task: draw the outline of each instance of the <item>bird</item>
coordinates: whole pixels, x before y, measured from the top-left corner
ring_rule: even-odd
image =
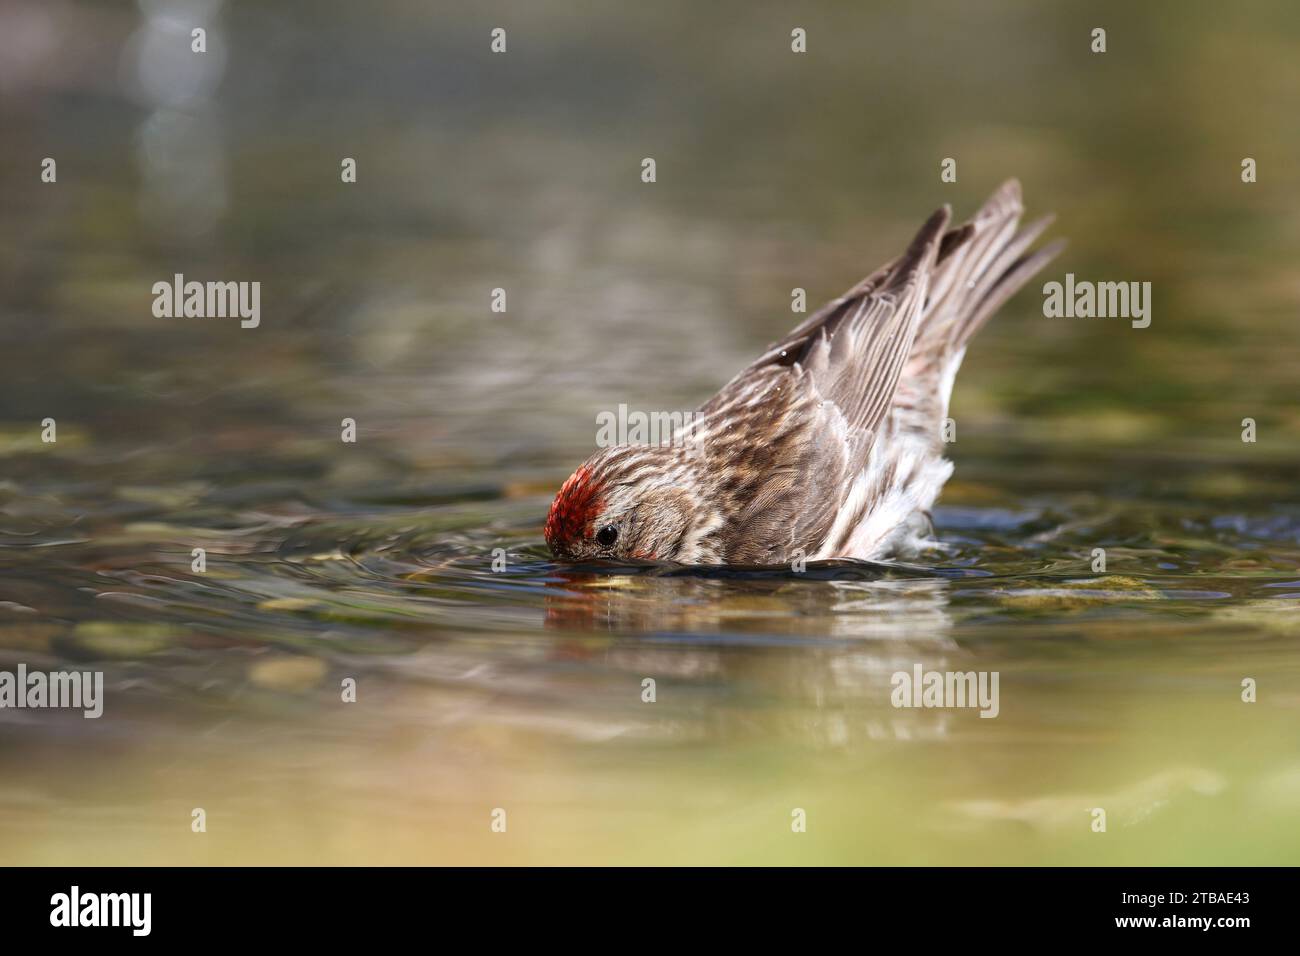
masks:
[[[543,535],[554,558],[572,562],[638,560],[687,565],[771,566],[835,559],[880,561],[936,546],[930,512],[954,466],[944,456],[944,427],[953,385],[970,340],[995,311],[1063,249],[1064,239],[1030,250],[1055,217],[1048,215],[1020,229],[1023,207],[1020,183],[1012,178],[999,187],[971,220],[951,229],[948,204],[931,214],[904,252],[802,322],[724,385],[666,443],[610,445],[595,452],[564,481],[548,512]]]

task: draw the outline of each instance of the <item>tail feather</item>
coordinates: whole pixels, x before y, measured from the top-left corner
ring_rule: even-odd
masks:
[[[935,365],[943,365],[951,354],[963,348],[985,319],[1054,255],[1059,247],[1037,253],[1022,264],[1034,263],[1034,269],[1023,269],[1017,259],[1052,221],[1050,217],[1036,222],[1016,233],[1023,207],[1019,182],[1012,178],[999,187],[971,221],[947,233],[941,245],[939,260],[913,350],[913,356],[929,356]]]
[[[941,422],[946,416],[951,389],[967,344],[993,313],[1065,246],[1060,240],[1031,253],[1026,252],[1054,220],[1050,215],[1017,230],[1023,210],[1019,183],[1013,178],[1002,185],[970,221],[949,231],[941,242],[937,263],[909,357],[893,407],[898,427],[922,438],[937,450],[941,450]]]
[[[1054,219],[1049,216],[1026,228],[1021,235],[1033,233],[1022,241],[1020,235],[1008,245],[1006,254],[992,271],[998,278],[963,324],[957,334],[958,345],[962,346],[979,330],[987,319],[1049,262],[1057,256],[1068,244],[1064,238],[1058,239],[1029,255],[1021,254]]]

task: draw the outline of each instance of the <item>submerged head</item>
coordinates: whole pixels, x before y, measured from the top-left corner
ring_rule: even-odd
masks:
[[[545,526],[545,538],[554,556],[568,560],[616,559],[639,559],[687,562],[697,560],[700,533],[705,527],[685,470],[669,448],[658,446],[626,445],[603,450],[592,456],[565,481],[551,506]]]

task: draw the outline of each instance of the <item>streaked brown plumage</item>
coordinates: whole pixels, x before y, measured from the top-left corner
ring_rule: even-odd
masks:
[[[954,379],[969,340],[988,318],[1064,246],[1060,240],[1032,253],[1027,249],[1051,222],[1050,216],[1017,231],[1022,208],[1019,184],[1013,179],[998,189],[971,222],[950,230],[948,206],[932,214],[903,254],[818,311],[743,370],[700,408],[695,420],[668,445],[625,445],[598,450],[567,480],[550,508],[545,539],[556,556],[570,560],[637,557],[686,563],[775,565],[801,558],[877,558],[918,545],[928,525],[928,512],[953,468],[943,457],[942,428]]]

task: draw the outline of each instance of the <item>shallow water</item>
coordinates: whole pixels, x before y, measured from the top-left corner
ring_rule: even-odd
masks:
[[[518,49],[498,65],[477,52],[492,16],[394,3],[378,25],[339,5],[304,29],[305,5],[271,15],[235,5],[218,20],[227,53],[210,92],[179,104],[131,85],[140,13],[30,4],[0,18],[96,27],[90,49],[6,67],[0,93],[7,142],[0,159],[0,669],[81,667],[105,672],[105,716],[0,709],[0,861],[7,863],[385,862],[1294,863],[1300,860],[1300,428],[1294,242],[1300,199],[1275,166],[1300,149],[1300,132],[1276,119],[1295,99],[1300,23],[1282,6],[1267,31],[1251,14],[1107,10],[1116,48],[1102,64],[1076,52],[1077,17],[1006,8],[941,31],[919,14],[819,11],[809,29],[825,56],[788,63],[782,11],[581,15],[562,3],[511,22]],[[956,473],[934,518],[944,547],[905,565],[811,565],[805,573],[557,566],[540,539],[550,495],[592,447],[600,409],[691,409],[791,324],[790,288],[820,303],[890,256],[932,206],[950,200],[961,217],[1007,174],[1023,179],[1031,215],[1053,208],[1073,247],[1047,274],[1153,282],[1154,323],[1044,319],[1032,285],[979,335],[954,393]],[[262,281],[263,323],[153,317],[150,286],[173,275]],[[891,674],[922,669],[999,672],[1000,713],[891,707]],[[1246,149],[1276,164],[1249,187],[1236,174]],[[31,171],[51,152],[59,157],[58,185],[36,185]],[[939,185],[936,156],[960,156],[959,185]],[[357,154],[359,182],[337,184],[338,156]],[[643,155],[660,156],[659,183],[636,178]],[[494,287],[508,289],[508,313],[487,311]],[[357,420],[358,442],[340,442],[342,418]],[[1004,67],[1006,43],[1024,51],[1018,71]],[[1242,418],[1258,420],[1258,442],[1241,441]],[[57,443],[41,443],[43,418],[57,420]],[[207,811],[207,833],[190,832],[193,808]],[[1186,62],[1221,66],[1213,82]]]

